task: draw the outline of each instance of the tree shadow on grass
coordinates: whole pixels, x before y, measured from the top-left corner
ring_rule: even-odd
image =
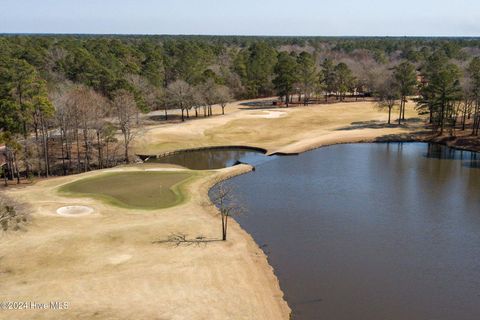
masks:
[[[417,124],[424,121],[419,118],[410,118],[401,124],[396,123],[397,119],[390,124],[383,121],[374,120],[366,121],[353,122],[348,126],[336,129],[338,131],[358,130],[361,129],[373,129],[396,128],[409,128],[409,125],[413,124]]]
[[[168,120],[170,122],[177,122],[181,121],[181,115],[171,114],[166,118],[165,115],[157,115],[149,116],[147,119],[147,120],[159,122],[164,122]]]
[[[189,239],[187,234],[181,233],[173,233],[165,239],[158,240],[151,242],[154,244],[166,244],[170,245],[174,247],[187,246],[205,246],[213,242],[220,242],[223,240],[219,239],[208,238],[201,235],[194,238]]]
[[[418,130],[420,131],[402,133],[388,134],[378,137],[373,142],[430,142],[433,136],[431,131],[427,130]]]

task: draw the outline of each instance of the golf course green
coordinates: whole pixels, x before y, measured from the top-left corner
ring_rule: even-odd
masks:
[[[187,172],[156,172],[136,171],[134,172],[120,172],[108,173],[93,177],[79,180],[65,185],[59,188],[59,192],[63,195],[75,197],[89,197],[99,199],[116,206],[127,208],[132,208],[152,210],[170,207],[181,203],[185,198],[182,188],[183,184],[195,174]]]

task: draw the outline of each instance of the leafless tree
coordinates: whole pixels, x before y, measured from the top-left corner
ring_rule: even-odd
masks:
[[[57,90],[51,93],[51,99],[56,110],[55,115],[55,124],[58,129],[60,134],[62,166],[63,174],[66,175],[70,173],[72,160],[71,157],[71,148],[70,133],[72,129],[73,125],[73,120],[69,112],[69,109],[66,104],[66,96],[65,91],[67,90],[65,86],[59,86]],[[39,161],[40,163],[40,157],[38,157]],[[68,160],[68,165],[66,161],[66,160]]]
[[[203,245],[204,246],[211,242],[221,241],[217,239],[210,239],[202,235],[197,236],[194,238],[188,238],[188,235],[183,233],[172,233],[166,239],[153,241],[154,244],[171,244],[176,247],[183,246],[193,246],[191,245],[199,246]]]
[[[153,110],[157,110],[161,104],[163,99],[164,93],[162,89],[153,85],[144,77],[134,74],[130,74],[126,76],[127,81],[133,86],[136,93],[136,98],[142,103],[137,103],[137,121],[139,118],[140,112],[147,112]],[[165,109],[165,116],[168,117],[167,113],[167,109]]]
[[[392,111],[395,106],[399,102],[400,96],[400,92],[399,94],[398,88],[392,78],[388,77],[384,82],[380,84],[376,91],[378,96],[379,100],[377,104],[378,108],[383,110],[384,109],[388,110],[388,124],[391,124],[391,115]]]
[[[182,114],[182,121],[186,120],[185,119],[184,112],[192,107],[193,94],[193,90],[191,86],[186,82],[182,80],[177,80],[170,84],[167,88],[167,100],[169,104],[175,107],[180,109]]]
[[[200,90],[203,92],[204,100],[206,107],[206,112],[208,116],[214,115],[213,114],[212,106],[216,103],[216,89],[217,85],[215,83],[212,79],[207,80],[204,84],[200,85]]]
[[[75,86],[70,89],[65,98],[66,99],[65,104],[68,114],[72,120],[72,127],[73,139],[75,143],[77,166],[77,171],[81,171],[81,148],[80,141],[81,119],[81,115],[82,109],[85,109],[86,107],[81,105],[85,102],[82,97],[82,92],[85,90],[80,86]]]
[[[214,189],[214,193],[212,201],[216,205],[220,212],[222,224],[222,240],[227,241],[228,221],[229,217],[238,215],[244,212],[244,210],[236,200],[233,194],[233,189],[229,186],[222,182],[220,182]]]
[[[203,108],[204,110],[204,115],[206,118],[206,104],[204,95],[200,86],[197,86],[193,88],[193,91],[192,100],[194,111],[195,109],[195,117],[198,117],[198,109]]]
[[[228,68],[222,68],[221,70],[222,78],[225,79],[225,85],[230,89],[231,93],[234,97],[241,97],[245,95],[246,90],[242,83],[241,79],[239,75],[233,72]]]
[[[105,129],[107,122],[105,118],[108,115],[110,106],[107,99],[100,95],[97,95],[94,100],[92,104],[92,110],[93,118],[91,122],[91,128],[94,130],[97,142],[98,162],[98,168],[104,168],[103,149],[104,145]]]
[[[69,115],[74,118],[75,134],[77,142],[77,159],[80,163],[80,141],[79,134],[81,131],[83,140],[84,156],[83,167],[84,171],[90,170],[91,160],[93,134],[94,130],[97,134],[101,128],[101,124],[106,114],[107,99],[99,93],[90,88],[78,85],[74,87],[68,94],[68,98],[67,105],[69,105]]]
[[[90,130],[97,114],[97,110],[101,108],[102,101],[102,97],[91,89],[83,87],[79,92],[79,99],[81,99],[79,105],[80,109],[79,117],[80,115],[80,124],[82,129],[84,146],[85,151],[84,156],[84,172],[90,170],[91,154],[91,139]]]
[[[226,114],[225,113],[225,108],[227,104],[231,102],[233,98],[228,87],[221,85],[219,85],[215,87],[215,99],[216,103],[220,104],[220,105],[222,109],[222,115]]]
[[[135,136],[135,132],[133,129],[134,123],[136,122],[137,110],[137,106],[134,98],[132,94],[127,91],[122,89],[116,92],[113,102],[114,112],[115,110],[115,116],[118,122],[118,125],[121,131],[123,136],[124,152],[125,162],[129,164],[129,146]]]

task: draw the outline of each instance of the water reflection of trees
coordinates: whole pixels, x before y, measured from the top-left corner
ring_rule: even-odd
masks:
[[[427,151],[425,155],[426,158],[438,159],[443,160],[458,160],[463,161],[461,165],[465,167],[476,168],[480,168],[480,153],[476,152],[466,151],[447,147],[443,145],[437,144],[428,144]]]
[[[175,164],[195,170],[218,169],[234,165],[238,161],[243,161],[251,157],[257,157],[264,154],[258,151],[245,149],[229,149],[224,148],[220,149],[207,149],[187,151],[158,158],[150,162]]]
[[[383,170],[382,175],[394,185],[395,193],[400,194],[406,199],[414,200],[421,193],[425,199],[417,201],[426,204],[437,203],[439,199],[447,199],[454,189],[459,198],[463,196],[468,197],[472,194],[478,194],[480,183],[477,170],[469,170],[473,168],[480,168],[480,153],[454,149],[442,145],[422,143],[387,143],[383,153],[372,153],[371,158],[379,160],[388,167],[395,170]],[[379,169],[377,161],[372,161],[371,176],[374,177]],[[424,192],[420,190],[435,190],[435,192]]]

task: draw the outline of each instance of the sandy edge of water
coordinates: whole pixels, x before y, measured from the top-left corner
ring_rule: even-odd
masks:
[[[291,313],[292,311],[287,302],[284,298],[284,294],[280,286],[279,280],[275,274],[273,267],[269,264],[267,255],[263,251],[248,232],[242,228],[238,222],[234,219],[229,219],[229,232],[239,234],[247,246],[247,252],[251,251],[258,256],[257,267],[258,271],[262,274],[265,281],[257,282],[255,286],[257,290],[270,292],[271,297],[274,297],[274,305],[266,307],[270,309],[268,313],[274,314],[278,314],[278,319],[291,319]],[[241,175],[250,173],[255,167],[243,164],[232,167],[227,171],[222,171],[218,174],[211,176],[202,182],[200,192],[205,201],[212,203],[208,193],[216,184]],[[213,204],[208,209],[208,213],[214,216],[219,216],[219,211]]]
[[[455,148],[455,145],[450,145],[447,143],[423,136],[413,135],[414,131],[405,133],[402,135],[386,136],[384,130],[355,130],[350,134],[335,134],[318,137],[312,137],[301,140],[294,144],[283,147],[272,152],[267,152],[267,154],[294,155],[303,153],[317,149],[334,145],[358,143],[378,143],[399,142],[436,143],[443,144],[449,147]],[[268,262],[268,258],[250,234],[245,230],[235,221],[235,227],[239,229],[245,242],[250,246],[258,250],[261,254],[264,260],[259,267],[269,280],[268,284],[273,292],[280,292],[275,295],[281,297],[282,301],[277,305],[282,315],[282,319],[290,319],[292,311],[288,305],[288,302],[284,300],[284,293],[281,288],[279,281],[272,266]],[[216,181],[207,181],[208,189],[205,196],[209,199],[208,194],[208,190],[218,182],[227,180],[236,176],[250,172],[251,171],[239,170],[230,174],[218,175]],[[216,209],[214,207],[214,215]]]
[[[278,310],[280,317],[277,319],[291,319],[291,315],[292,311],[284,297],[284,293],[282,290],[274,269],[268,262],[268,256],[263,252],[250,234],[245,230],[232,218],[232,231],[239,233],[249,249],[254,251],[262,257],[258,263],[258,270],[265,275],[266,283],[256,283],[258,289],[267,287],[272,293],[272,297],[278,297],[273,306],[267,306]],[[280,153],[278,154],[292,155],[299,154],[320,148],[334,145],[354,143],[369,143],[380,142],[376,140],[384,135],[382,131],[380,135],[378,130],[372,131],[364,130],[359,134],[350,135],[346,137],[342,135],[335,137],[315,137],[301,141],[294,145],[283,148],[269,154]],[[251,172],[253,167],[249,165],[240,165],[234,167],[229,171],[220,173],[212,176],[203,181],[201,193],[205,200],[211,202],[208,191],[218,183],[243,174],[247,174]],[[213,205],[208,212],[213,215],[218,215],[218,209]],[[398,138],[395,142],[402,142],[402,139]],[[270,309],[270,312],[276,312]],[[393,141],[384,141],[386,142],[394,142]]]
[[[231,297],[238,297],[244,305],[244,308],[255,307],[255,316],[250,315],[249,319],[263,319],[266,315],[270,319],[290,319],[291,310],[286,302],[278,280],[265,254],[259,247],[250,234],[240,227],[238,223],[232,219],[230,226],[230,233],[232,240],[227,242],[225,246],[214,246],[201,249],[206,251],[219,250],[232,253],[237,257],[241,257],[241,264],[235,265],[235,270],[248,273],[252,272],[249,276],[242,278],[244,287],[251,289],[255,296],[242,296],[242,292],[231,286]],[[362,130],[339,131],[331,131],[321,135],[316,132],[309,132],[296,142],[285,145],[278,145],[270,149],[268,153],[298,154],[321,147],[345,143],[378,142],[380,138],[388,134],[408,134],[411,130],[399,129],[360,129]],[[240,165],[234,167],[215,171],[215,173],[199,180],[189,186],[188,192],[192,198],[188,207],[206,218],[206,222],[215,231],[217,227],[218,210],[211,203],[208,192],[216,183],[251,171],[252,167],[247,165]],[[64,183],[87,176],[99,174],[106,171],[114,171],[139,170],[135,168],[118,168],[114,169],[94,172],[58,179]],[[191,309],[207,315],[209,306],[200,304],[191,305]],[[211,316],[211,319],[227,319],[231,315],[225,314],[229,310],[216,310],[215,316]],[[162,211],[165,216],[171,213],[180,213],[182,207],[174,207]],[[54,197],[49,207],[57,206],[57,202],[62,201],[62,205],[67,204],[71,201]],[[409,139],[398,136],[389,141],[405,142]],[[168,297],[175,302],[182,299],[181,295]],[[101,205],[96,201],[84,200],[86,204]],[[208,269],[210,273],[215,274],[215,270]],[[184,259],[179,254],[176,259]],[[104,210],[113,210],[107,206]],[[152,170],[162,170],[166,168]],[[210,206],[205,206],[206,202]],[[173,277],[175,272],[171,272]],[[226,285],[230,285],[227,280]]]

